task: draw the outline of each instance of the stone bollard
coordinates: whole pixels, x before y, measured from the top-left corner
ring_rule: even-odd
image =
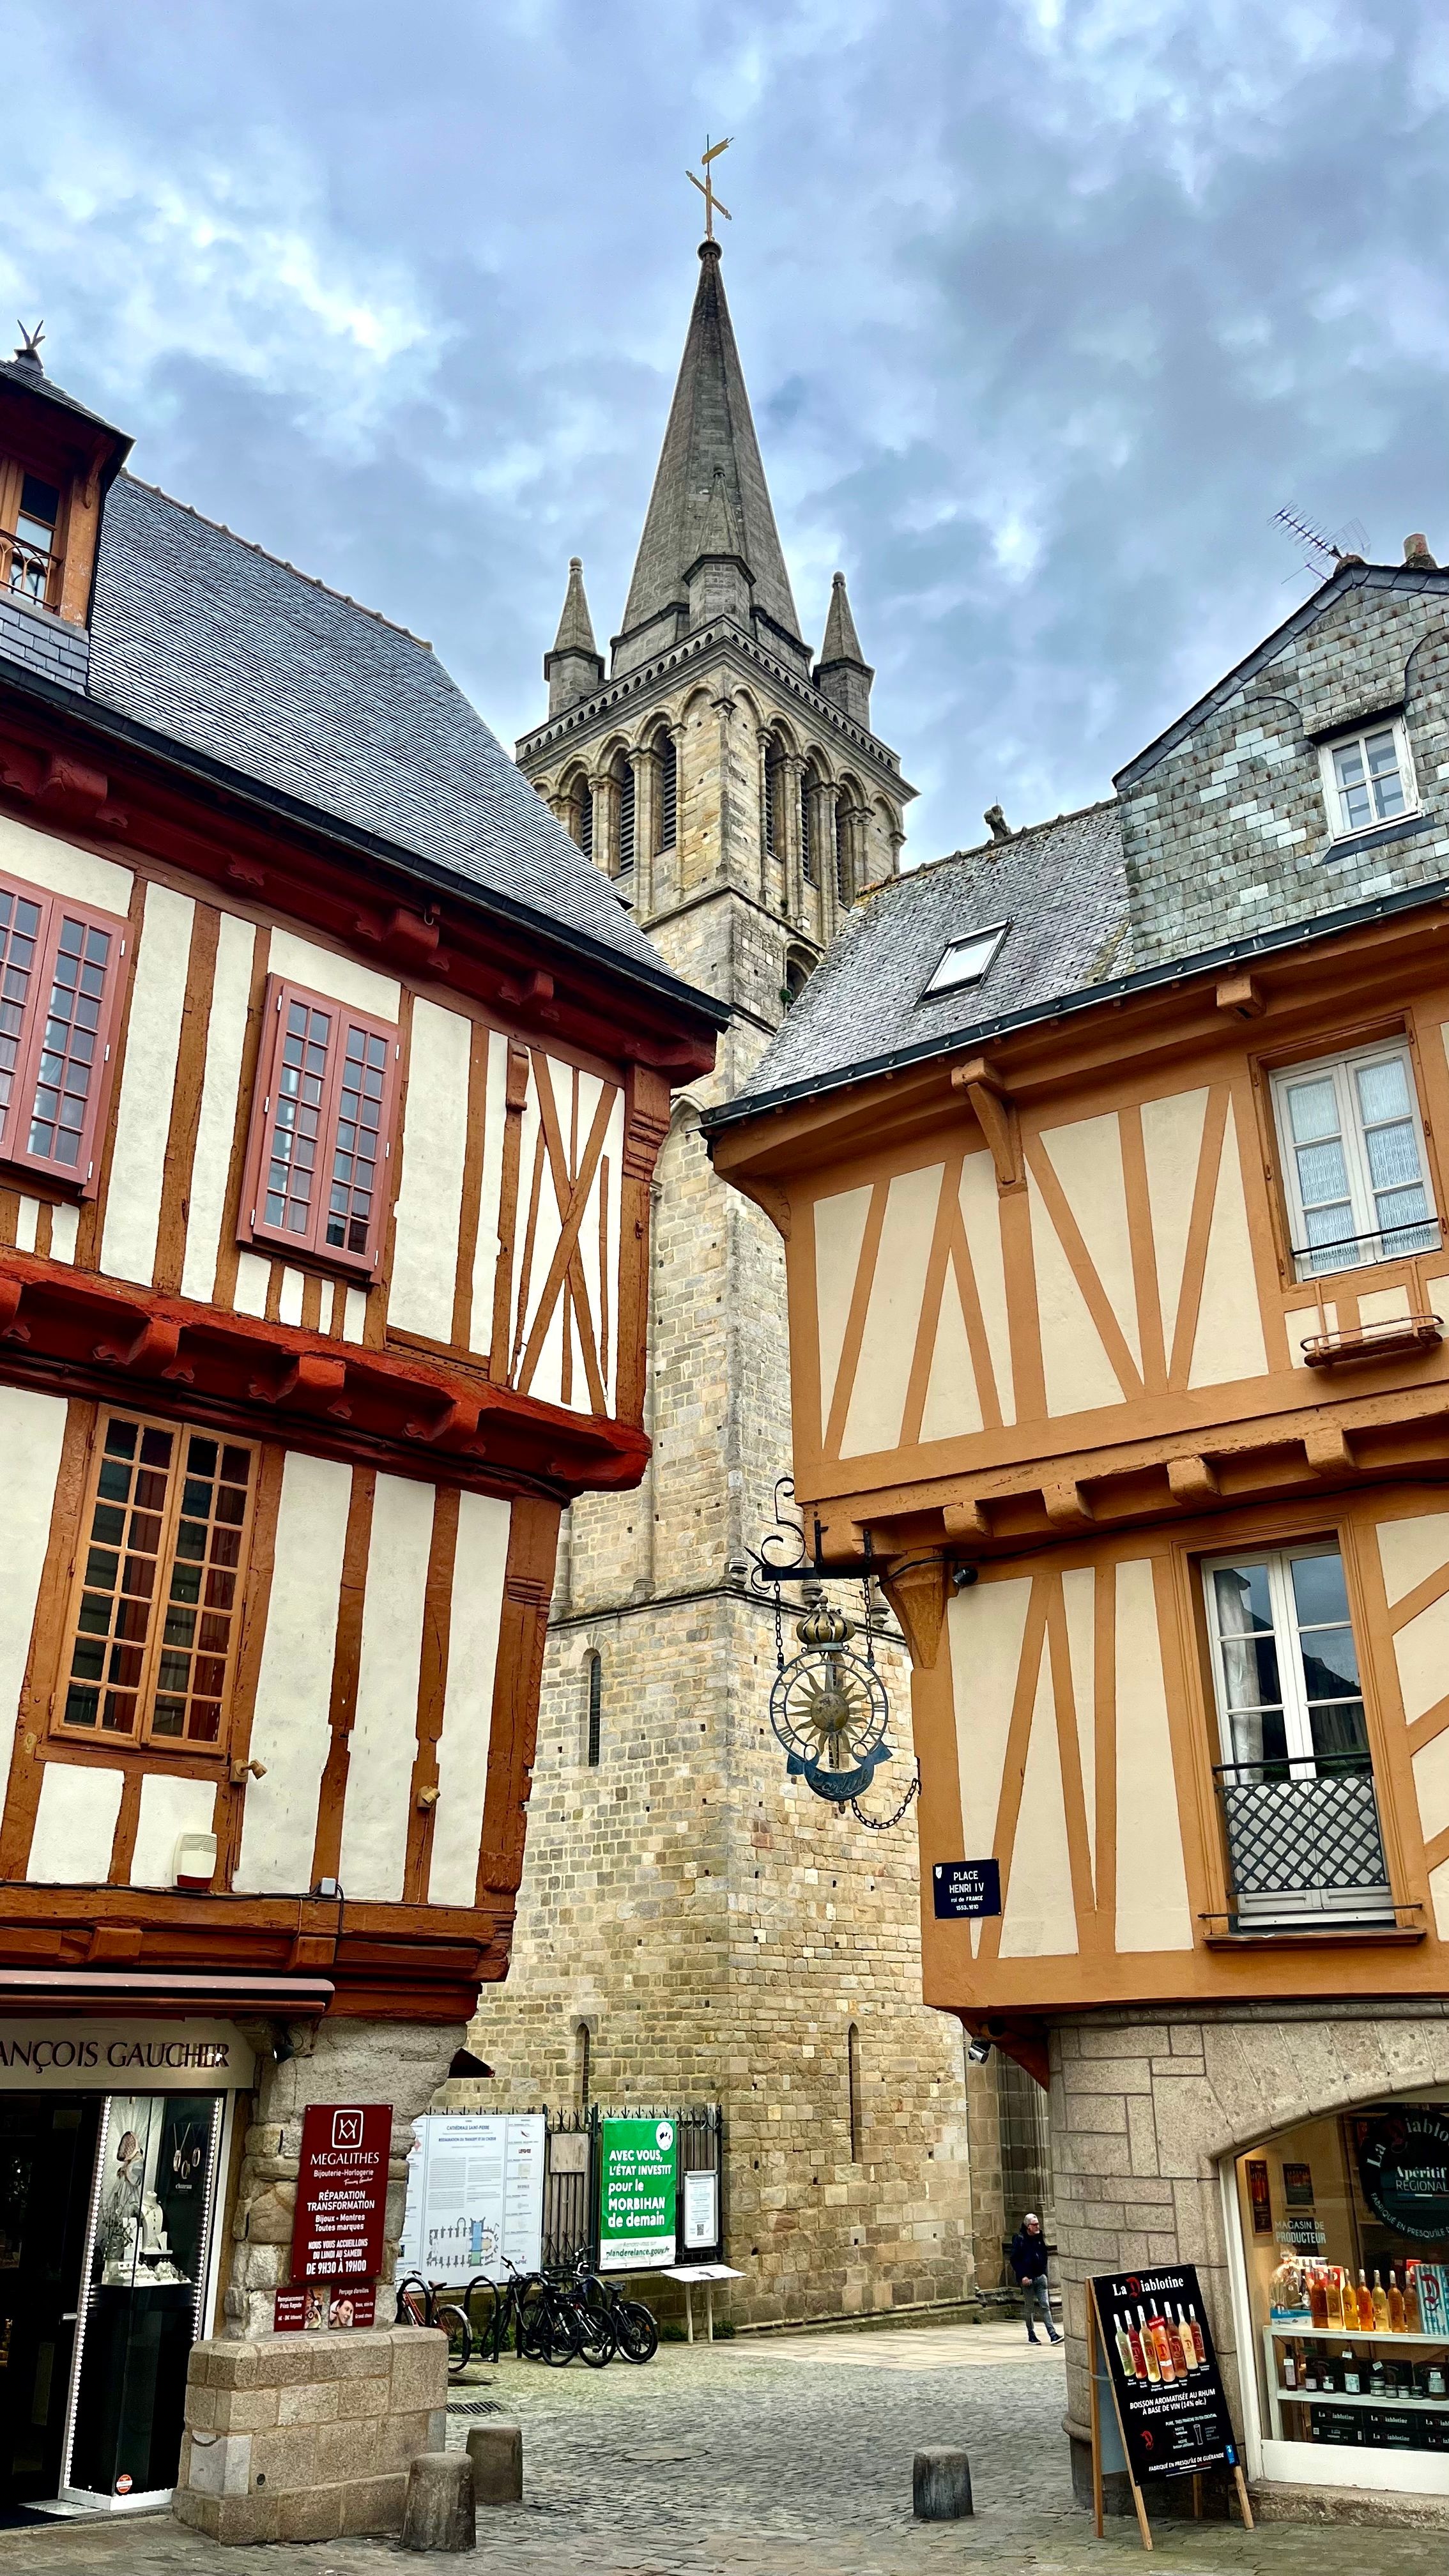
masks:
[[[916,2452],[913,2467],[913,2511],[916,2519],[947,2520],[973,2516],[974,2510],[968,2454],[963,2449],[931,2448]]]
[[[476,2503],[486,2505],[498,2505],[523,2501],[523,2455],[521,2426],[501,2423],[472,2428],[467,2435],[467,2455],[472,2464]]]
[[[427,2452],[416,2455],[410,2462],[401,2539],[402,2548],[420,2552],[460,2552],[473,2550],[477,2546],[472,2462],[466,2453]]]

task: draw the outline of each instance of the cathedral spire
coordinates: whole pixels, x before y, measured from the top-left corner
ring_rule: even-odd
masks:
[[[870,688],[874,677],[873,668],[865,663],[850,608],[844,574],[835,571],[820,660],[813,673],[817,687],[855,721],[870,727]]]
[[[549,685],[551,715],[590,695],[603,679],[603,660],[597,650],[582,577],[581,558],[571,559],[565,599],[553,648],[544,656],[543,671]]]
[[[615,656],[615,671],[631,668],[675,639],[690,619],[690,569],[717,555],[721,527],[734,539],[728,550],[750,577],[750,610],[771,646],[805,668],[809,661],[777,533],[722,281],[718,241],[700,244],[701,277]]]

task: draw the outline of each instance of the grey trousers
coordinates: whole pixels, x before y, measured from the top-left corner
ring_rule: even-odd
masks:
[[[1019,2284],[1023,2316],[1029,2336],[1034,2338],[1038,2324],[1045,2323],[1049,2337],[1055,2337],[1056,2330],[1052,2314],[1047,2276],[1043,2275]]]

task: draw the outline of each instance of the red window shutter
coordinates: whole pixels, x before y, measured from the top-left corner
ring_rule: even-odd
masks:
[[[95,1142],[109,1087],[128,928],[125,921],[8,877],[0,877],[0,1159],[76,1186],[83,1196],[95,1191]]]
[[[274,977],[267,986],[267,1029],[259,1062],[261,1085],[253,1115],[240,1229],[243,1239],[298,1256],[309,1253],[360,1274],[373,1275],[379,1258],[387,1194],[398,1049],[398,1030],[306,989]]]

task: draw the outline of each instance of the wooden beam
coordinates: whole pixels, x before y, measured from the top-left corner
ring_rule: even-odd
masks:
[[[952,1070],[951,1089],[964,1093],[992,1155],[999,1191],[1024,1186],[1018,1121],[1015,1108],[997,1073],[980,1057]]]

